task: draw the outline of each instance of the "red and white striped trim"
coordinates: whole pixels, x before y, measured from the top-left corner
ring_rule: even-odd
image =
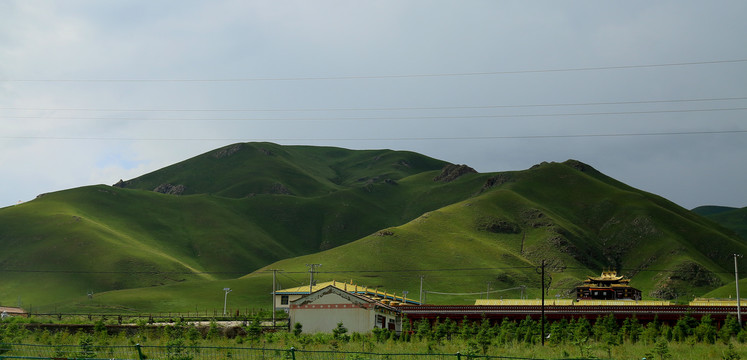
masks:
[[[351,304],[313,304],[297,305],[291,304],[290,307],[292,309],[352,309],[359,308],[370,309],[374,304]]]

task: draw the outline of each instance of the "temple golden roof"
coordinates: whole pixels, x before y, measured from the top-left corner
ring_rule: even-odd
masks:
[[[602,272],[601,276],[597,277],[588,276],[584,283],[598,283],[602,282],[609,283],[629,283],[630,279],[625,279],[623,275],[618,276],[615,270],[606,270]]]

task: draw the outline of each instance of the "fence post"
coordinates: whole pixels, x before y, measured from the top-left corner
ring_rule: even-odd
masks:
[[[457,351],[456,354],[458,360],[461,360],[461,356],[460,352]]]
[[[290,348],[291,358],[292,360],[296,360],[295,353],[295,348],[293,347]]]
[[[141,346],[139,343],[135,345],[138,352],[138,359],[142,360],[145,359],[141,350]]]

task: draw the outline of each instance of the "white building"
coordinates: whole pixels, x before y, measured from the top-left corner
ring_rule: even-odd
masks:
[[[349,333],[366,333],[378,328],[386,329],[400,333],[402,328],[402,322],[401,313],[394,307],[383,303],[374,298],[343,290],[336,286],[329,285],[321,289],[290,302],[289,306],[290,324],[300,323],[304,333],[330,332],[337,327],[337,323],[342,323]]]

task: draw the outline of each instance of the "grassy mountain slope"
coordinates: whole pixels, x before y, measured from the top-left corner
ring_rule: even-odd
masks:
[[[409,223],[326,252],[282,261],[271,267],[303,272],[303,264],[311,262],[325,264],[325,271],[336,269],[403,269],[496,268],[492,271],[472,276],[468,271],[452,273],[455,279],[439,281],[436,285],[441,292],[462,292],[480,291],[490,279],[496,288],[510,288],[521,284],[538,289],[535,268],[544,258],[555,278],[553,288],[563,295],[586,275],[593,275],[604,267],[618,268],[634,279],[633,285],[643,289],[646,295],[671,298],[704,291],[729,280],[723,265],[734,249],[746,249],[743,242],[712,230],[709,223],[658,197],[625,187],[617,188],[595,174],[588,176],[565,164],[546,164],[530,171],[497,175],[509,181],[476,197],[428,213]],[[396,274],[375,275],[382,278],[380,285],[408,286],[411,292],[419,278],[399,281]]]
[[[306,263],[324,263],[317,280],[354,280],[361,285],[380,286],[390,291],[408,290],[416,299],[422,274],[429,303],[470,303],[483,294],[449,296],[436,293],[479,293],[485,291],[489,282],[492,289],[511,289],[490,296],[519,297],[522,284],[531,298],[539,296],[539,278],[536,267],[545,259],[551,279],[549,296],[566,296],[586,275],[595,275],[604,268],[612,267],[633,278],[632,285],[642,289],[645,297],[691,299],[730,281],[730,254],[747,250],[741,239],[723,232],[711,222],[662,198],[624,185],[579,162],[569,162],[542,164],[525,171],[488,174],[466,174],[449,183],[433,182],[436,172],[426,172],[401,179],[396,185],[381,183],[350,190],[354,198],[365,198],[369,207],[360,216],[375,223],[371,215],[382,209],[401,214],[422,214],[409,221],[404,216],[369,233],[356,241],[320,252],[279,261],[239,279],[230,280],[233,300],[251,307],[268,305],[271,282],[267,268],[282,269],[281,283],[286,287],[303,284],[308,277]],[[96,298],[100,306],[135,308],[162,301],[164,294],[157,287],[104,293]],[[179,306],[209,307],[215,301],[199,297],[193,281],[164,287],[179,298],[179,303],[170,303],[172,311]],[[210,297],[229,280],[199,282]],[[65,305],[77,309],[91,303],[81,299]],[[444,197],[449,198],[448,204],[439,206],[432,202]]]
[[[252,156],[275,158],[285,150],[301,159],[293,172],[287,172],[289,160],[256,164],[249,160],[242,165],[245,175],[229,172],[235,183],[245,178],[253,179],[256,172],[278,173],[272,181],[291,185],[296,177],[306,174],[317,189],[298,191],[317,195],[305,197],[291,194],[257,194],[238,198],[208,194],[177,196],[121,187],[91,186],[48,194],[22,205],[0,209],[0,244],[9,251],[0,252],[0,269],[5,271],[0,287],[0,304],[16,303],[18,296],[25,303],[40,307],[58,303],[63,299],[95,292],[141,287],[149,287],[202,279],[222,279],[240,276],[279,259],[315,252],[352,241],[384,227],[401,224],[423,213],[463,199],[471,194],[473,187],[453,186],[431,180],[445,163],[412,153],[388,151],[354,151],[331,148],[280,147],[267,150],[272,144],[241,144],[239,150],[220,158],[229,161],[245,152]],[[176,177],[169,178],[190,188],[199,188],[196,183],[208,183],[194,174],[203,174],[210,178],[220,178],[218,170],[202,171],[203,162],[216,160],[212,152],[179,164],[181,171],[195,183]],[[416,173],[420,181],[395,181],[410,173]],[[59,286],[39,287],[50,280]],[[157,172],[147,175],[153,177],[167,176]],[[235,189],[228,181],[225,188]],[[330,175],[335,182],[325,180]],[[139,178],[128,183],[140,183]]]
[[[705,206],[700,206],[693,209],[692,211],[702,216],[708,216],[725,212],[728,212],[737,209],[732,207],[718,206],[707,205]]]
[[[703,297],[716,298],[727,299],[729,298],[736,299],[736,287],[732,272],[732,281],[703,295]],[[739,282],[741,299],[747,298],[747,279],[741,278]],[[747,306],[747,302],[742,302],[741,306]]]
[[[703,206],[692,210],[692,211],[717,223],[722,226],[735,232],[743,239],[747,239],[747,207],[741,208],[722,207],[714,206]]]

